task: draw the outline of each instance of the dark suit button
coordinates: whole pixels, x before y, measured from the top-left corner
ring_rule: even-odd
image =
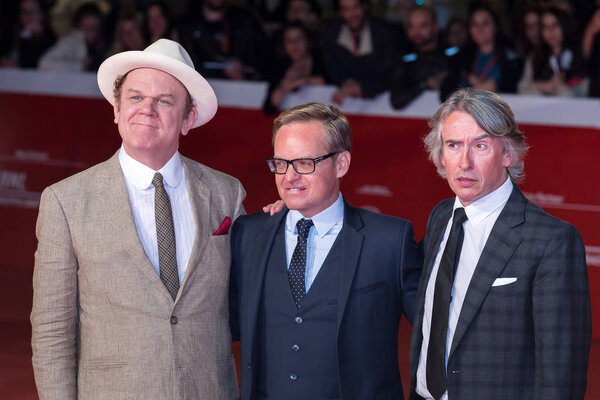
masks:
[[[252,365],[251,363],[248,363],[247,366],[248,369],[251,369]]]
[[[294,381],[298,379],[298,377],[296,373],[290,373],[289,378]]]
[[[300,316],[296,316],[295,319],[295,323],[300,324],[304,323],[303,322],[303,318]]]
[[[173,325],[176,325],[178,322],[178,318],[176,316],[172,316],[170,319],[170,323]]]
[[[298,352],[300,350],[300,346],[296,344],[293,344],[292,347],[291,347],[294,352]]]

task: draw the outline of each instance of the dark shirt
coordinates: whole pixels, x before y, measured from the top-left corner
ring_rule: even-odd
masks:
[[[494,57],[494,64],[492,68],[498,68],[497,72],[491,75],[487,74],[488,78],[495,76],[500,78],[496,82],[497,87],[496,91],[500,93],[516,93],[517,85],[523,71],[524,60],[514,51],[507,47],[496,49],[491,57]],[[440,100],[443,102],[455,89],[463,87],[468,87],[467,78],[469,74],[473,73],[477,75],[477,58],[479,54],[478,49],[471,47],[467,47],[459,52],[450,65],[449,72],[440,89]]]
[[[230,59],[236,59],[246,66],[243,74],[245,79],[264,79],[265,64],[270,60],[271,52],[269,41],[258,20],[250,10],[240,7],[228,7],[225,12],[225,17],[223,21],[211,22],[205,20],[202,11],[190,16],[183,21],[179,29],[181,45],[188,51],[196,69],[206,77],[219,78],[227,78],[224,72],[226,62]]]
[[[290,59],[286,57],[283,57],[276,60],[270,68],[267,75],[269,82],[268,91],[263,106],[263,110],[267,115],[275,114],[278,110],[278,106],[273,104],[271,101],[271,95],[278,86],[285,76],[288,69],[291,67],[292,63]],[[312,67],[309,76],[320,76],[327,80],[325,67],[322,60],[318,55],[314,55],[312,61]]]
[[[590,82],[589,95],[591,97],[600,97],[600,34],[596,34],[594,40],[592,49],[592,53],[590,54],[589,67],[588,71],[589,71]]]
[[[427,79],[448,71],[449,59],[455,52],[455,48],[450,48],[445,50],[439,49],[426,52],[412,52],[404,54],[397,58],[392,75],[391,82],[391,100],[392,106],[396,109],[404,108],[425,90],[430,89],[427,83]]]
[[[338,37],[344,24],[340,19],[334,20],[324,26],[321,38],[322,53],[330,84],[339,85],[349,79],[353,79],[361,85],[363,97],[372,98],[388,89],[389,79],[392,69],[396,46],[391,34],[391,29],[385,21],[369,17],[368,22],[371,33],[373,52],[363,55],[356,55],[337,43]]]

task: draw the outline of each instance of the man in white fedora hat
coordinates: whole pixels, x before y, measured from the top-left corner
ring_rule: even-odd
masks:
[[[31,314],[33,363],[39,399],[230,399],[238,397],[229,329],[227,293],[230,263],[229,230],[232,220],[244,212],[242,204],[245,192],[238,180],[182,156],[178,152],[179,136],[209,121],[217,110],[216,96],[204,78],[196,72],[187,52],[177,42],[161,39],[142,51],[129,51],[109,57],[98,69],[98,82],[101,92],[114,107],[114,119],[122,139],[122,146],[111,159],[46,188],[42,195],[37,226],[38,247],[35,256],[33,309]]]

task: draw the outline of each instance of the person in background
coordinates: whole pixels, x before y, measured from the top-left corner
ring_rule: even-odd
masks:
[[[301,24],[304,28],[309,40],[312,45],[313,50],[317,49],[316,44],[321,27],[321,10],[317,0],[291,0],[286,2],[285,13],[285,19],[283,23],[278,29],[274,31],[272,35],[273,51],[276,56],[282,56],[284,53],[283,43],[284,45],[283,31],[286,26],[292,24]],[[268,79],[272,78],[272,71],[270,71]]]
[[[256,12],[263,28],[269,37],[273,37],[274,33],[282,29],[285,18],[286,8],[289,0],[242,0],[242,3]]]
[[[152,43],[159,39],[164,38],[173,40],[177,40],[178,36],[173,23],[172,17],[169,10],[162,1],[151,1],[145,10],[144,17],[144,35],[147,43]]]
[[[580,42],[576,38],[573,21],[570,12],[559,6],[549,6],[542,11],[541,20],[542,40],[528,59],[527,59],[523,75],[518,85],[519,93],[524,94],[536,94],[566,96],[586,96],[588,92],[589,81],[586,76],[586,66],[579,49]]]
[[[467,399],[522,400],[584,400],[591,335],[591,307],[585,249],[581,236],[575,227],[550,215],[527,199],[517,185],[524,177],[524,158],[528,149],[524,134],[519,129],[509,105],[498,95],[489,91],[467,88],[455,91],[437,111],[428,123],[431,130],[424,140],[430,158],[455,195],[438,203],[431,212],[421,246],[424,251],[424,264],[420,282],[410,350],[411,380],[411,400]]]
[[[460,87],[470,87],[504,93],[515,93],[517,83],[521,75],[523,64],[522,59],[507,44],[501,30],[500,21],[496,13],[488,3],[476,1],[470,4],[468,17],[469,37],[468,44],[458,53],[440,90],[440,97],[443,102],[451,92]]]
[[[142,17],[137,13],[133,12],[124,14],[118,19],[114,35],[113,44],[109,54],[112,55],[125,51],[138,50],[142,50],[145,46],[145,42],[142,29]]]
[[[407,29],[408,37],[413,48],[412,52],[407,53],[397,58],[391,80],[391,104],[396,109],[404,108],[425,90],[439,90],[442,82],[446,75],[449,64],[448,53],[441,49],[439,43],[439,29],[435,11],[430,6],[415,6],[409,11]]]
[[[307,30],[313,35],[317,34],[321,28],[321,8],[317,0],[290,0],[287,2],[286,13],[286,22],[298,22],[304,25]]]
[[[516,49],[522,57],[529,57],[541,41],[541,25],[540,20],[542,7],[539,3],[534,2],[530,3],[524,4],[519,11],[516,23]]]
[[[321,38],[321,47],[328,78],[330,83],[337,86],[337,90],[333,95],[331,100],[337,104],[343,104],[346,98],[372,98],[389,88],[389,78],[392,70],[395,53],[395,47],[389,26],[385,21],[368,15],[368,0],[337,0],[339,11],[339,17],[325,24]]]
[[[286,95],[306,85],[322,85],[326,83],[325,74],[325,68],[319,55],[315,50],[308,32],[302,24],[298,23],[290,23],[283,28],[283,48],[284,54],[273,63],[272,69],[269,80],[269,87],[263,108],[266,114],[271,114],[275,113]]]
[[[96,4],[91,2],[82,4],[76,11],[73,17],[73,29],[70,33],[63,37],[41,57],[39,64],[39,69],[43,71],[96,71],[105,57],[106,47],[106,41],[104,36],[103,15]]]
[[[190,12],[178,29],[182,45],[188,49],[196,67],[204,76],[215,78],[238,80],[259,80],[264,79],[266,67],[272,58],[272,52],[268,38],[257,17],[250,8],[230,4],[229,0],[203,0],[197,3],[190,3]]]
[[[591,97],[600,97],[600,7],[594,13],[585,30],[582,41],[582,47],[583,57],[587,60],[588,68],[588,72],[590,80],[590,85],[588,95]]]
[[[447,24],[443,37],[444,43],[443,47],[448,48],[452,48],[461,49],[466,46],[468,38],[468,29],[467,24],[464,18],[458,16],[450,19]]]
[[[47,11],[40,0],[21,0],[19,6],[19,15],[13,31],[10,34],[10,43],[7,47],[8,53],[2,55],[0,65],[4,67],[37,68],[40,57],[56,42],[56,36],[50,26]]]

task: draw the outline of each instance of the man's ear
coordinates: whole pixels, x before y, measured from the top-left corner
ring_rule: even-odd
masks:
[[[198,116],[197,110],[196,107],[192,107],[191,111],[188,114],[184,119],[181,130],[181,135],[185,136],[193,126]]]
[[[118,120],[120,107],[119,101],[116,99],[115,99],[113,107],[114,119],[114,123],[117,124],[118,124]]]
[[[335,156],[336,158],[335,162],[336,172],[336,177],[339,179],[346,175],[349,169],[350,164],[351,160],[351,154],[347,151],[343,151]]]
[[[515,165],[518,161],[517,157],[511,152],[505,150],[503,156],[503,166],[505,167],[509,167]]]

